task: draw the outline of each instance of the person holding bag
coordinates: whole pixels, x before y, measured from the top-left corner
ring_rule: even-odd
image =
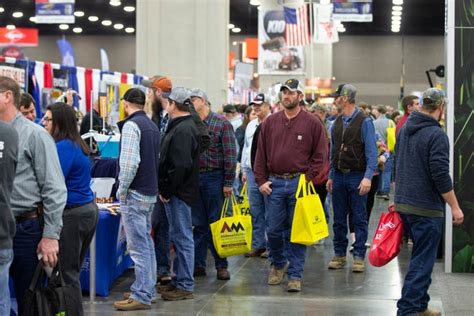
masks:
[[[67,202],[63,214],[63,228],[61,232],[59,244],[59,255],[61,262],[61,270],[65,283],[73,286],[76,290],[74,294],[75,304],[79,309],[76,314],[82,315],[82,295],[80,283],[80,272],[87,251],[94,235],[98,220],[98,209],[94,199],[94,195],[90,187],[91,177],[89,155],[89,146],[82,140],[76,127],[75,113],[72,107],[65,103],[58,102],[48,106],[43,121],[45,128],[55,140],[59,158],[67,189]]]

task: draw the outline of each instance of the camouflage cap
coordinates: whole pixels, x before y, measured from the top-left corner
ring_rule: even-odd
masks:
[[[440,105],[442,103],[446,103],[446,98],[445,94],[442,90],[435,88],[430,88],[425,91],[424,92],[422,97],[423,101],[423,103],[430,104]]]

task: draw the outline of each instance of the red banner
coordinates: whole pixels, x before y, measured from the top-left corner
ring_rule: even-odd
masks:
[[[19,46],[38,46],[38,29],[34,28],[17,28],[9,31],[6,27],[0,27],[0,46],[14,45]]]

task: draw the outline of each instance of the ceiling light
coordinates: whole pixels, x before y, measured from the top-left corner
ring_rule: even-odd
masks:
[[[391,31],[395,33],[396,33],[400,32],[400,28],[396,28],[392,27]]]
[[[16,26],[14,25],[8,25],[5,27],[9,30],[13,30],[16,29]]]
[[[84,30],[83,29],[79,27],[75,27],[74,29],[73,27],[73,32],[76,33],[80,33]]]
[[[392,23],[391,26],[393,28],[400,28],[401,24],[400,23],[396,24],[397,23]]]
[[[403,0],[393,0],[393,4],[396,5],[403,5]]]
[[[400,11],[392,11],[392,15],[395,16],[401,16],[402,14],[402,12]]]
[[[96,16],[89,16],[88,19],[89,21],[94,22],[98,21],[100,19]]]
[[[235,26],[235,25],[231,23],[227,25],[229,26],[228,27],[229,29],[233,29]]]
[[[250,0],[250,5],[257,6],[261,5],[261,1],[257,0]]]
[[[120,30],[124,28],[124,25],[119,23],[117,25],[116,23],[113,27],[118,30]]]
[[[343,33],[347,30],[344,28],[339,28],[336,30],[340,33]]]
[[[233,29],[232,27],[232,32],[237,33],[241,32],[241,28],[235,27]]]
[[[32,23],[36,23],[37,20],[35,16],[31,17],[30,16],[29,21],[31,21]]]
[[[402,11],[403,9],[403,7],[398,5],[396,5],[392,7],[392,10],[395,11]]]
[[[112,21],[108,20],[104,20],[100,23],[105,26],[109,26],[112,25]]]
[[[23,13],[19,11],[15,12],[13,12],[12,16],[15,18],[19,18],[23,17]]]
[[[126,29],[125,27],[125,32],[128,33],[134,33],[135,31],[136,30],[132,27],[127,27]]]
[[[5,10],[3,7],[0,7],[0,13],[3,13]]]
[[[108,3],[112,6],[119,6],[121,5],[121,1],[117,0],[112,0]]]
[[[67,24],[60,24],[59,27],[61,30],[65,30],[69,29],[69,25]]]
[[[233,43],[233,46],[235,46],[239,43],[237,41],[233,41],[232,45]]]
[[[75,11],[74,14],[74,16],[78,17],[82,17],[86,14],[82,11]]]
[[[124,11],[129,12],[133,12],[135,11],[135,7],[133,6],[126,6],[122,9],[124,9]]]
[[[402,17],[401,19],[401,16],[392,16],[391,20],[392,18],[392,21],[401,21]]]

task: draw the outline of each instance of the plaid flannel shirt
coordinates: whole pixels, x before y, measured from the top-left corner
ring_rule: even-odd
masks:
[[[224,118],[219,116],[215,112],[210,112],[208,116],[204,121],[208,128],[211,141],[210,147],[200,155],[200,171],[209,171],[223,169],[224,171],[224,186],[228,187],[232,187],[236,172],[236,141],[232,125]]]

